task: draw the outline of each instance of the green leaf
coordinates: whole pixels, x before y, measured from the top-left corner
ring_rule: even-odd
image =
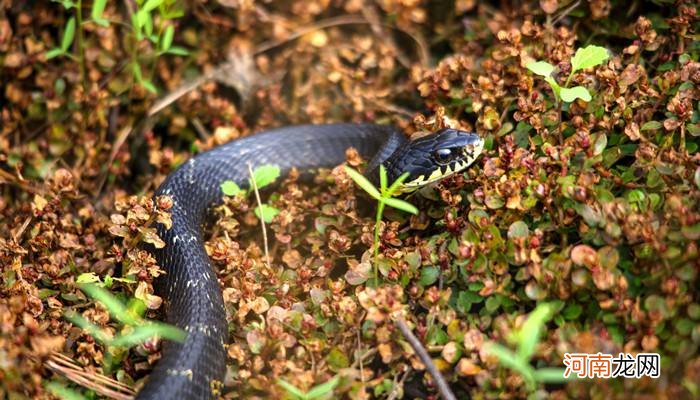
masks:
[[[529,385],[534,385],[535,380],[533,368],[526,361],[515,355],[512,351],[497,343],[489,342],[484,345],[484,350],[488,353],[492,354],[498,358],[500,364],[516,371],[522,375]]]
[[[695,172],[694,175],[694,181],[697,187],[700,189],[700,167],[698,167]]]
[[[128,310],[124,304],[120,302],[117,298],[108,291],[94,284],[80,284],[80,289],[93,299],[102,303],[107,309],[112,317],[116,319],[120,322],[126,325],[135,325],[139,323],[140,319],[134,317]]]
[[[171,46],[165,53],[170,54],[182,56],[188,56],[190,52],[186,49],[182,47],[176,46]]]
[[[173,41],[174,35],[174,26],[172,25],[168,25],[163,35],[163,37],[161,43],[161,51],[167,51],[171,46]]]
[[[594,155],[598,155],[602,154],[605,149],[607,145],[608,140],[607,139],[607,135],[603,132],[602,132],[598,134],[594,143],[594,149],[593,153]]]
[[[140,66],[136,63],[134,62],[132,65],[132,73],[135,79],[136,79],[140,84],[143,80],[142,74]]]
[[[283,388],[290,394],[298,399],[302,399],[306,397],[306,394],[302,391],[290,383],[287,382],[281,379],[277,379],[277,384],[281,386]]]
[[[254,212],[256,216],[260,219],[264,220],[265,223],[271,223],[274,217],[279,214],[280,211],[276,208],[266,204],[262,204],[261,206],[255,208]],[[263,216],[259,215],[262,211]]]
[[[314,387],[305,394],[308,399],[314,399],[319,398],[331,393],[339,383],[339,376],[337,375],[333,377],[333,378],[326,382],[318,385]]]
[[[340,369],[347,368],[350,364],[348,357],[345,351],[338,347],[334,347],[328,354],[325,359],[332,371],[339,371]]]
[[[148,0],[143,6],[142,10],[149,12],[160,6],[163,2],[163,0]]]
[[[141,26],[142,28],[142,23],[140,19],[141,12],[137,12],[132,14],[131,19],[132,25],[132,29],[134,32],[137,40],[141,40],[143,36]]]
[[[418,215],[419,211],[415,206],[408,202],[400,199],[392,198],[386,198],[382,200],[385,204],[389,206],[414,215]]]
[[[538,75],[546,77],[550,77],[553,72],[555,67],[549,63],[544,61],[535,61],[537,62],[532,62],[526,65],[526,68],[532,72]]]
[[[540,368],[534,372],[534,377],[537,382],[555,384],[562,383],[575,378],[571,378],[571,376],[576,376],[572,374],[569,378],[564,378],[565,368]]]
[[[582,313],[583,311],[583,307],[578,304],[574,303],[571,303],[564,308],[562,312],[563,317],[568,320],[574,320],[579,317]]]
[[[158,91],[154,84],[149,80],[142,80],[140,83],[145,89],[154,94],[156,94],[159,92]]]
[[[94,0],[91,11],[91,18],[97,23],[103,26],[108,26],[102,23],[107,22],[102,16],[106,5],[106,0]]]
[[[387,188],[388,190],[388,180],[386,168],[382,165],[380,164],[379,168],[380,186],[379,188],[381,192],[384,192]]]
[[[92,22],[104,27],[108,27],[109,25],[109,20],[102,18],[98,18],[100,19],[92,19]]]
[[[579,48],[571,60],[572,75],[576,71],[599,65],[609,58],[609,55],[607,49],[603,47],[593,45],[589,45],[584,48]]]
[[[144,10],[140,10],[135,14],[135,18],[136,24],[139,28],[143,28],[146,25],[147,21],[151,19],[150,13]]]
[[[259,190],[260,189],[269,185],[275,181],[280,175],[281,171],[279,167],[275,165],[264,165],[255,168],[253,172],[253,178]],[[251,185],[252,188],[252,182]]]
[[[388,197],[393,197],[398,189],[409,176],[410,174],[407,172],[405,172],[395,180],[387,190],[386,192]],[[381,166],[380,165],[380,170],[385,167]]]
[[[639,204],[643,203],[645,198],[645,193],[641,190],[637,189],[633,189],[629,191],[626,195],[628,202],[634,202]]]
[[[357,171],[350,167],[344,166],[346,172],[354,182],[364,190],[372,197],[377,200],[380,200],[382,197],[377,189],[365,176],[361,174]]]
[[[529,234],[529,228],[525,222],[519,220],[512,223],[508,230],[507,236],[509,239],[518,238],[526,238]]]
[[[487,311],[491,313],[495,312],[501,304],[501,300],[500,297],[496,296],[491,296],[486,299],[485,306]]]
[[[154,25],[153,23],[153,19],[150,13],[145,13],[145,15],[143,27],[144,32],[146,36],[150,40],[155,43],[153,39],[153,29]]]
[[[700,124],[694,124],[688,123],[686,126],[687,131],[693,136],[695,137],[700,136]]]
[[[545,303],[537,306],[529,315],[518,334],[519,340],[517,352],[518,356],[521,360],[529,360],[534,352],[542,330],[546,322],[551,318],[552,308],[550,305]]]
[[[427,266],[422,268],[419,281],[422,286],[428,286],[434,283],[438,279],[440,272],[438,268],[434,267]]]
[[[133,330],[126,334],[118,336],[109,343],[113,346],[129,348],[145,342],[149,339],[156,336],[165,339],[180,342],[184,342],[187,335],[186,332],[174,326],[158,323],[148,323],[134,328]]]
[[[66,24],[61,43],[61,48],[63,52],[67,52],[73,40],[75,33],[75,26],[76,24],[75,17],[71,17]]]
[[[234,181],[229,180],[225,181],[221,184],[221,189],[224,194],[228,196],[236,196],[240,194],[243,194],[244,192]]]
[[[78,276],[75,283],[80,284],[97,283],[101,283],[100,277],[95,274],[97,273],[91,272],[86,272],[88,273],[83,273]]]
[[[87,320],[81,315],[73,311],[65,313],[65,316],[69,321],[78,326],[85,331],[99,343],[107,345],[111,344],[110,338],[101,330],[101,328]]]
[[[66,10],[68,10],[75,7],[77,5],[71,0],[52,0],[53,2],[57,2],[61,4],[64,8]]]
[[[82,394],[78,392],[68,388],[57,382],[53,382],[53,381],[45,384],[46,389],[57,397],[63,400],[85,400],[86,398]]]
[[[46,52],[45,56],[47,60],[60,56],[65,54],[65,51],[59,48],[54,48]]]
[[[578,98],[582,99],[587,102],[591,101],[592,97],[586,88],[582,86],[577,86],[572,88],[567,88],[565,87],[560,89],[560,97],[563,101],[568,102],[573,102]]]
[[[657,130],[661,128],[663,126],[661,122],[651,120],[653,121],[648,121],[643,124],[640,129],[640,130],[644,131],[651,130]]]

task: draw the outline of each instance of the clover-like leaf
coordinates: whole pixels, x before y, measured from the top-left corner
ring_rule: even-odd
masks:
[[[592,98],[590,94],[586,88],[582,86],[577,86],[572,88],[567,88],[565,87],[560,89],[560,96],[563,101],[568,102],[572,102],[579,98],[585,101],[589,102]]]
[[[269,185],[275,181],[280,175],[281,171],[279,167],[275,165],[261,165],[263,166],[256,167],[253,172],[253,178],[259,190],[260,189]],[[252,182],[250,186],[252,187]]]
[[[280,211],[276,208],[266,204],[262,204],[260,207],[256,207],[254,211],[255,215],[260,219],[264,220],[265,223],[271,223],[274,217],[279,214]],[[262,217],[261,215],[262,212]]]
[[[527,69],[536,74],[542,76],[547,77],[551,76],[552,72],[553,72],[555,67],[551,64],[547,62],[543,61],[535,61],[537,62],[532,62],[526,65]]]
[[[221,184],[221,189],[224,194],[228,196],[236,196],[243,193],[244,191],[240,187],[240,186],[233,181],[229,180],[225,181]]]
[[[608,50],[603,47],[592,45],[590,45],[583,48],[579,48],[571,60],[571,74],[579,70],[599,65],[609,58]]]

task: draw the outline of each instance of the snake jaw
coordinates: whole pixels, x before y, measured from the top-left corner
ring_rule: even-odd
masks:
[[[464,170],[472,164],[483,150],[484,140],[474,133],[465,132],[452,129],[444,129],[433,135],[427,136],[406,144],[407,148],[397,152],[396,158],[409,159],[413,161],[402,166],[395,174],[409,172],[409,177],[399,189],[400,193],[410,193],[421,187],[448,177]]]

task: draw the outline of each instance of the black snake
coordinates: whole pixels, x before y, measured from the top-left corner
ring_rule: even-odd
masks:
[[[354,147],[365,159],[371,159],[365,173],[376,182],[378,165],[384,164],[391,182],[404,172],[410,173],[403,190],[408,191],[466,168],[481,152],[484,143],[477,135],[450,129],[412,141],[408,140],[401,131],[389,126],[365,124],[333,124],[296,126],[271,130],[227,143],[190,159],[171,174],[157,190],[156,195],[170,195],[173,201],[171,212],[173,226],[168,230],[159,225],[158,232],[167,245],[154,253],[158,263],[167,273],[155,283],[159,293],[164,298],[167,321],[185,330],[188,335],[183,343],[166,342],[160,359],[145,385],[137,395],[137,399],[208,399],[218,395],[224,376],[228,332],[221,289],[204,248],[202,229],[209,209],[222,200],[221,183],[231,179],[243,187],[248,183],[249,166],[277,165],[284,174],[294,167],[301,170],[335,166],[345,161],[347,148]]]

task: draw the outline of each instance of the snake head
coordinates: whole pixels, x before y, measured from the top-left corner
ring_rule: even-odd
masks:
[[[387,169],[389,182],[393,182],[404,173],[408,172],[409,176],[398,190],[403,193],[412,192],[428,184],[442,179],[464,170],[475,161],[483,149],[484,141],[476,134],[449,128],[445,128],[431,135],[421,137],[407,142],[402,145],[383,163]]]

